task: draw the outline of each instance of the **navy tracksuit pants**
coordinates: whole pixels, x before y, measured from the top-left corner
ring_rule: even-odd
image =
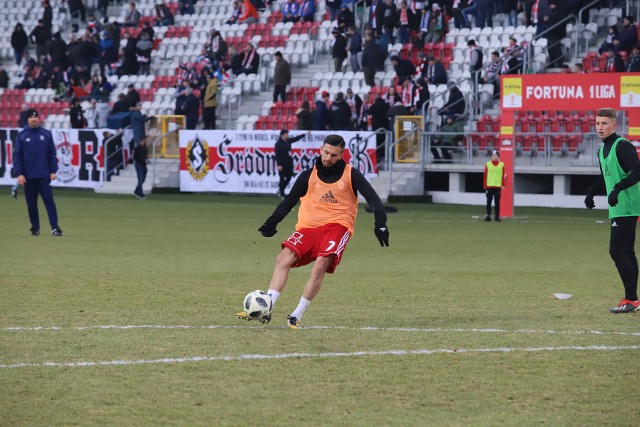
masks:
[[[32,178],[27,180],[24,188],[26,203],[27,201],[28,212],[31,224],[34,229],[40,230],[40,225],[37,200],[38,200],[38,194],[42,197],[48,216],[50,225],[52,230],[58,227],[58,220],[56,207],[53,197],[53,193],[51,185],[51,180],[48,178],[42,178],[34,179]]]

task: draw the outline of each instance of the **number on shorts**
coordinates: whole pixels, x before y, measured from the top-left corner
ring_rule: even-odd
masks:
[[[325,251],[325,252],[329,252],[330,251],[335,247],[336,243],[335,241],[329,241],[329,245]]]

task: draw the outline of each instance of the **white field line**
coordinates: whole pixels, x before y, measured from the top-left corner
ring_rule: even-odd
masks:
[[[206,356],[186,358],[174,358],[102,361],[58,362],[0,364],[0,369],[31,367],[72,367],[121,366],[156,364],[167,364],[224,361],[265,360],[297,358],[325,358],[348,357],[377,356],[409,356],[416,355],[494,353],[527,352],[576,351],[605,351],[628,350],[640,350],[640,346],[593,346],[540,347],[509,348],[447,349],[390,350],[382,351],[329,352],[323,353],[299,353],[263,354],[246,354],[235,356]]]
[[[299,329],[351,330],[364,331],[416,332],[425,333],[494,333],[537,334],[594,335],[640,336],[640,332],[599,331],[595,330],[571,331],[528,329],[471,328],[416,328],[394,327],[378,327],[374,326],[352,327],[336,325],[319,326],[304,326]],[[19,326],[1,327],[0,331],[47,331],[110,330],[159,329],[159,330],[176,329],[261,329],[269,327],[264,325],[251,326],[245,325],[99,325],[66,327],[58,326]]]

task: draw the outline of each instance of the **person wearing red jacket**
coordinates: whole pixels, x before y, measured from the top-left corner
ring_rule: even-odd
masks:
[[[259,16],[256,7],[252,4],[250,0],[244,0],[240,17],[238,19],[238,23],[245,23],[247,24],[258,23]]]

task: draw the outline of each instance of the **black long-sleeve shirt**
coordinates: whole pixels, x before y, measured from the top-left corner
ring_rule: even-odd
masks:
[[[290,154],[292,144],[304,138],[305,134],[302,134],[295,137],[283,139],[281,136],[276,142],[275,145],[275,154],[276,162],[278,166],[287,167],[293,167],[293,160]]]
[[[628,176],[615,185],[621,190],[627,189],[640,181],[640,160],[634,146],[628,140],[624,139],[618,143],[616,150],[616,155],[621,168],[626,173],[631,172]],[[592,196],[605,189],[604,178],[601,164],[601,173],[597,181],[588,189],[588,194]],[[603,156],[607,158],[614,143],[620,136],[614,133],[603,140],[604,144],[603,151]]]
[[[386,225],[387,217],[383,204],[376,192],[360,171],[352,167],[351,179],[353,192],[357,197],[358,191],[363,196],[372,209],[375,217],[375,227],[382,227]],[[267,219],[266,223],[275,226],[284,219],[298,202],[307,192],[309,179],[313,169],[309,169],[302,172],[296,180],[289,194],[276,208],[271,216]],[[324,167],[320,158],[318,156],[315,167],[317,170],[318,178],[325,183],[336,183],[342,176],[347,163],[341,159],[332,166],[328,168]]]

